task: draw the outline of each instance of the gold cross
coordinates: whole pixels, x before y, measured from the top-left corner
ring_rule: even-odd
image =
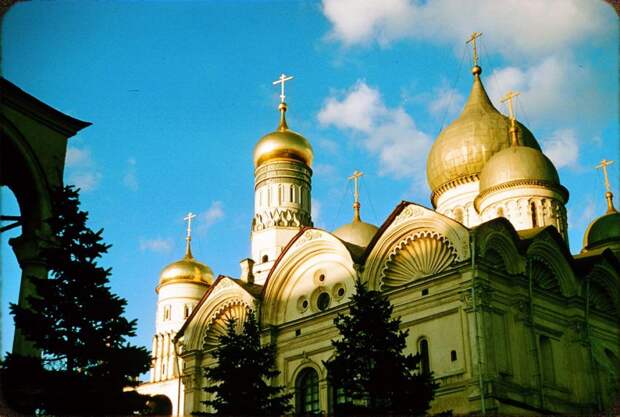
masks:
[[[607,166],[608,166],[614,163],[614,161],[603,159],[600,164],[596,166],[596,169],[602,169],[604,176],[606,190],[607,192],[611,192],[611,188],[608,177]]]
[[[476,40],[478,37],[482,36],[482,33],[478,32],[473,32],[469,40],[466,41],[466,44],[472,43],[473,48],[473,52],[474,66],[478,66],[478,58]]]
[[[509,115],[512,122],[514,123],[515,117],[512,99],[520,95],[520,93],[518,92],[508,91],[507,94],[501,99],[501,103],[508,102]]]
[[[363,172],[357,170],[347,179],[355,181],[354,182],[354,197],[355,203],[359,203],[359,179],[362,175],[363,177]]]
[[[281,84],[281,92],[280,96],[281,100],[281,104],[285,102],[285,82],[293,79],[295,77],[291,76],[288,76],[283,73],[278,77],[280,78],[272,83],[274,85]]]
[[[184,219],[186,222],[187,220],[187,233],[186,240],[191,240],[191,220],[197,216],[190,211]]]

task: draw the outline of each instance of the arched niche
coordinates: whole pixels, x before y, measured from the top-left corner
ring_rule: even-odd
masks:
[[[482,224],[475,229],[476,256],[482,263],[486,263],[494,267],[500,267],[510,274],[514,275],[525,272],[525,259],[520,254],[516,244],[518,236],[509,221],[504,218],[498,218]]]
[[[620,317],[620,276],[617,270],[607,262],[603,261],[596,264],[589,273],[586,278],[589,283],[589,289],[590,305],[593,309]],[[587,283],[584,281],[583,286]]]
[[[469,237],[469,232],[467,228],[448,217],[418,205],[409,203],[393,220],[383,231],[371,248],[364,265],[362,280],[368,282],[369,289],[377,289],[397,286],[405,283],[407,274],[412,274],[411,279],[439,272],[447,268],[454,263],[466,260],[470,258]],[[383,284],[387,278],[387,285]]]
[[[237,326],[241,326],[248,312],[256,310],[254,297],[231,279],[226,277],[216,280],[213,287],[206,295],[206,300],[199,305],[195,315],[191,319],[183,333],[183,352],[200,351],[213,347],[213,342],[226,328],[226,319],[231,318],[237,318]]]
[[[346,246],[338,239],[329,233],[318,229],[307,229],[281,254],[265,283],[261,313],[261,324],[276,325],[319,312],[333,307],[347,301],[354,290],[356,273],[353,260]]]
[[[550,233],[557,233],[557,231],[550,232],[551,226],[534,237],[527,249],[526,255],[529,261],[532,265],[530,273],[532,273],[534,282],[544,289],[551,289],[557,286],[559,293],[567,297],[578,295],[580,291],[573,270],[566,257],[565,251],[560,248],[558,244],[558,240],[553,238]]]

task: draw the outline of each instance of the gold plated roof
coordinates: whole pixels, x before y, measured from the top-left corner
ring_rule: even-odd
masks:
[[[427,179],[431,189],[434,193],[441,187],[461,179],[478,176],[486,162],[496,153],[510,145],[510,119],[499,112],[492,104],[485,90],[480,78],[481,68],[475,65],[473,72],[474,76],[474,82],[468,99],[461,115],[441,132],[432,147],[427,160]],[[534,137],[526,127],[517,122],[518,139],[519,143],[525,146],[540,150],[539,145]]]
[[[522,146],[512,146],[500,151],[491,157],[485,165],[479,177],[479,188],[481,193],[494,187],[511,182],[521,180],[532,180],[560,186],[559,176],[552,162],[539,150]]]
[[[609,212],[593,221],[588,227],[584,235],[583,246],[585,251],[600,247],[609,246],[620,246],[620,213],[616,211]]]
[[[164,285],[173,283],[184,282],[203,284],[210,285],[213,283],[213,272],[209,267],[193,258],[190,253],[180,260],[172,263],[164,268],[160,274],[160,277],[158,289]]]
[[[354,219],[351,223],[343,225],[334,231],[333,234],[340,239],[361,247],[367,247],[370,242],[378,230],[378,227],[360,220]]]
[[[298,133],[289,130],[285,118],[286,106],[285,102],[280,104],[281,118],[279,126],[277,130],[264,136],[259,140],[254,149],[254,165],[257,167],[270,160],[278,158],[282,158],[298,160],[305,163],[307,166],[311,167],[313,159],[313,150],[308,140]]]

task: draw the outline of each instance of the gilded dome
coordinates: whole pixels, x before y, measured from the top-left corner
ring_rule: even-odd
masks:
[[[492,104],[481,82],[479,67],[474,67],[474,82],[468,99],[460,116],[442,131],[433,144],[427,160],[427,180],[432,191],[434,204],[440,188],[460,179],[466,181],[479,175],[486,162],[496,153],[510,145],[510,119],[499,112]],[[540,146],[529,130],[517,122],[519,143],[525,146],[540,150]]]
[[[561,185],[558,174],[552,162],[539,150],[523,146],[511,146],[498,152],[487,161],[479,177],[479,189],[481,195],[500,185],[511,183],[517,181],[534,182],[557,187]]]
[[[353,221],[340,227],[333,232],[333,235],[346,242],[362,247],[366,248],[378,230],[377,226],[355,219]]]
[[[272,159],[279,158],[285,158],[298,160],[304,163],[311,168],[313,157],[313,150],[308,140],[301,135],[293,131],[288,129],[285,118],[286,105],[283,102],[280,106],[281,114],[281,119],[280,124],[277,130],[264,136],[259,140],[254,149],[254,165],[257,167],[266,162]]]
[[[620,250],[620,213],[613,207],[613,197],[612,193],[608,191],[606,195],[608,206],[606,214],[593,221],[588,227],[584,235],[583,246],[583,251],[585,251],[600,247],[614,247]]]
[[[182,259],[172,263],[167,266],[161,271],[158,289],[167,284],[182,282],[197,283],[197,284],[210,285],[213,283],[213,272],[208,266],[196,260],[189,251]]]

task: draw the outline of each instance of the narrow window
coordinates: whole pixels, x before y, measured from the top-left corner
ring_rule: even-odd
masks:
[[[295,332],[295,336],[300,336],[301,334],[301,329],[296,329]]]
[[[164,306],[163,319],[165,321],[170,320],[170,306]]]
[[[418,352],[420,356],[421,369],[423,374],[427,374],[430,373],[430,363],[429,352],[428,341],[425,339],[421,339],[419,343],[419,348]]]
[[[291,185],[289,191],[289,200],[291,203],[294,202],[294,187],[295,186]]]
[[[296,403],[297,413],[304,415],[317,413],[319,410],[319,397],[318,374],[313,368],[306,368],[302,370],[297,378],[296,387]]]
[[[185,305],[184,308],[184,318],[188,318],[190,313],[190,309],[189,305]]]
[[[534,202],[531,202],[530,206],[531,212],[532,227],[538,227],[537,214],[536,206]]]
[[[546,336],[540,336],[540,344],[541,356],[543,379],[544,383],[549,384],[554,384],[555,380],[552,345],[551,346],[551,340]]]
[[[423,296],[425,296],[429,294],[429,290],[426,288],[424,289],[422,289],[421,294]]]
[[[268,262],[268,254],[267,256],[266,254],[262,256],[262,263]]]
[[[453,362],[457,361],[457,352],[454,350],[452,350],[451,353],[451,361]]]

